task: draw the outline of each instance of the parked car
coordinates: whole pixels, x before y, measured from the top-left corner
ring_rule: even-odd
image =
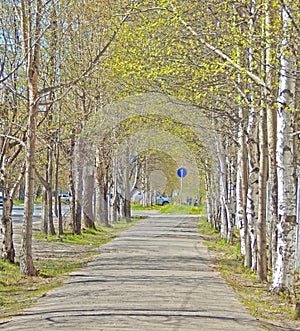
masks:
[[[69,203],[70,199],[70,197],[69,193],[62,193],[60,194],[59,195],[59,196],[61,200],[61,201],[65,201],[65,202]]]
[[[170,198],[162,195],[158,194],[156,198],[156,204],[159,205],[163,206],[169,204],[171,200]]]
[[[138,201],[142,200],[143,196],[141,192],[140,191],[136,191],[132,194],[131,201],[134,202],[140,202]]]

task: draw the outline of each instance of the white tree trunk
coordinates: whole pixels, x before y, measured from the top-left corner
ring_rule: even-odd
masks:
[[[277,174],[276,149],[277,132],[276,121],[276,116],[277,110],[274,106],[273,102],[268,91],[264,89],[265,100],[267,116],[267,130],[268,152],[268,186],[269,190],[268,195],[268,212],[267,216],[268,222],[268,226],[267,237],[269,245],[268,254],[268,268],[271,270],[276,257],[276,233],[275,229],[277,222],[277,183],[278,185]],[[272,82],[274,73],[272,69],[272,49],[270,32],[272,23],[270,18],[274,17],[273,13],[274,9],[270,5],[271,1],[266,1],[265,6],[265,33],[266,37],[265,58],[265,64],[264,68],[265,72],[265,79],[267,86],[272,86]]]
[[[3,213],[1,221],[2,221],[2,225],[1,232],[3,234],[2,245],[3,243],[2,250],[2,257],[4,261],[8,261],[12,263],[16,262],[15,261],[15,250],[13,242],[13,230],[12,213],[13,201],[12,197],[9,196],[9,192],[7,189],[3,189],[5,190],[2,190],[3,196]]]
[[[267,266],[266,243],[266,212],[267,180],[267,170],[268,158],[266,141],[267,141],[266,113],[266,109],[262,103],[260,112],[259,133],[259,176],[258,185],[259,191],[258,206],[257,231],[257,276],[258,280],[263,281],[267,280]]]
[[[118,201],[117,182],[117,168],[118,162],[117,157],[114,157],[112,161],[112,183],[111,187],[109,203],[110,205],[110,219],[112,223],[115,223],[119,221],[118,208]]]
[[[279,222],[277,228],[278,235],[277,240],[277,256],[276,263],[273,275],[273,288],[282,291],[292,289],[294,282],[293,274],[295,270],[296,233],[296,180],[295,167],[293,163],[294,155],[294,147],[292,133],[293,129],[292,120],[292,114],[287,110],[282,108],[278,113],[278,218]]]
[[[238,137],[239,147],[237,155],[237,163],[236,186],[236,225],[240,232],[241,254],[245,256],[246,260],[249,253],[247,249],[247,243],[248,225],[246,211],[247,200],[248,180],[248,159],[246,143],[245,126],[246,113],[244,108],[241,107],[239,111],[240,121]]]
[[[256,229],[255,224],[257,223],[258,211],[258,198],[259,194],[258,183],[258,157],[259,153],[258,144],[258,129],[256,125],[257,118],[255,109],[252,109],[250,115],[247,128],[248,138],[247,145],[248,143],[248,167],[249,171],[248,180],[247,201],[246,206],[246,213],[248,226],[248,230],[246,234],[246,249],[250,251],[246,254],[245,267],[251,268],[252,271],[256,270],[257,256],[257,252]]]
[[[94,173],[94,168],[93,164],[88,166],[83,167],[83,199],[82,203],[83,211],[83,218],[84,226],[88,228],[93,228],[95,227],[94,222],[93,207],[94,187],[95,178]]]
[[[37,273],[36,269],[34,268],[32,255],[32,228],[33,206],[34,184],[34,157],[36,145],[36,129],[37,131],[36,121],[38,112],[38,108],[37,101],[34,96],[36,96],[35,92],[30,92],[30,105],[31,103],[30,109],[28,129],[27,133],[28,135],[26,146],[26,154],[25,158],[26,162],[25,179],[25,190],[24,213],[24,221],[22,231],[21,251],[20,256],[20,268],[21,274],[32,276],[35,276]]]
[[[220,201],[217,188],[218,186],[216,183],[216,173],[215,169],[210,169],[210,172],[206,174],[206,193],[207,191],[206,200],[207,208],[208,220],[216,230],[220,230],[219,215],[219,201]]]
[[[143,199],[142,197],[142,207],[151,206],[151,196],[150,191],[149,178],[147,166],[147,158],[145,157],[142,163],[141,168],[142,166],[141,173],[142,192]]]
[[[25,180],[24,222],[23,225],[20,258],[20,271],[22,275],[35,276],[37,273],[33,263],[32,250],[32,227],[34,184],[35,151],[36,147],[37,124],[39,104],[38,86],[39,76],[40,44],[40,40],[34,37],[40,37],[42,4],[40,0],[37,0],[36,3],[28,3],[21,0],[21,9],[20,13],[23,37],[23,51],[26,57],[25,68],[27,77],[28,97],[28,117],[27,136],[25,152]],[[35,13],[35,32],[32,31],[33,19],[31,13]]]
[[[293,113],[289,110],[294,107],[294,100],[296,89],[296,60],[288,46],[289,40],[285,39],[283,42],[284,52],[281,61],[281,71],[279,93],[279,106],[277,118],[277,147],[278,177],[278,221],[277,256],[275,268],[273,274],[272,286],[275,291],[293,290],[294,281],[296,240],[296,172],[295,163],[294,128]],[[284,9],[283,13],[284,25],[284,29],[288,36],[290,20],[288,13]]]
[[[220,193],[221,215],[221,237],[226,239],[229,242],[231,242],[233,231],[233,226],[231,209],[229,201],[228,185],[227,176],[227,167],[224,147],[223,146],[220,137],[216,137],[217,153],[219,162],[220,174],[219,172],[220,180]]]

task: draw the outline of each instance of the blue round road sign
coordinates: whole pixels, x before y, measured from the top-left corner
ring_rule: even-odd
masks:
[[[179,168],[177,171],[177,173],[178,177],[183,178],[187,175],[187,170],[184,168]]]

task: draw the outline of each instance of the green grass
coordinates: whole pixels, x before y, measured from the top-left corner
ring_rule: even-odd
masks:
[[[81,235],[73,234],[69,232],[65,232],[65,233],[59,236],[57,235],[52,236],[48,235],[48,236],[44,234],[39,232],[40,233],[35,234],[35,239],[40,240],[44,240],[54,242],[59,242],[67,244],[82,245],[89,245],[98,246],[104,244],[109,241],[116,237],[114,235],[106,231],[102,231],[98,229],[93,234],[91,233],[86,233],[84,230]]]
[[[287,321],[292,319],[294,315],[294,299],[289,296],[279,296],[268,292],[271,284],[267,282],[260,282],[256,280],[256,274],[243,266],[243,257],[240,253],[240,243],[238,233],[234,233],[234,244],[228,244],[225,240],[220,238],[220,234],[215,230],[208,221],[203,218],[200,221],[199,230],[204,239],[204,244],[214,253],[217,262],[218,268],[224,278],[233,288],[238,294],[241,300],[248,308],[254,317],[261,319],[270,320]]]
[[[25,277],[20,275],[19,264],[17,263],[13,264],[8,262],[0,261],[0,307],[1,317],[5,317],[13,314],[25,308],[36,300],[36,298],[52,288],[57,287],[60,283],[57,281],[50,281],[45,279],[41,271],[41,276],[37,277]],[[54,275],[49,266],[46,267],[49,277],[53,277]],[[75,268],[71,265],[69,265],[68,272]]]
[[[24,200],[13,200],[13,204],[17,206],[19,205],[23,205],[24,204]]]
[[[133,210],[158,210],[162,213],[179,214],[201,214],[205,213],[205,207],[203,206],[192,206],[175,204],[171,203],[164,206],[155,205],[151,206],[147,206],[145,207],[138,205],[132,205],[131,208]]]
[[[144,207],[138,204],[131,204],[131,209],[134,210],[160,210],[161,208],[162,207],[158,205],[146,206]]]
[[[44,240],[54,242],[60,242],[68,244],[81,245],[89,245],[98,246],[106,243],[113,239],[121,232],[126,230],[139,221],[142,217],[138,218],[134,218],[129,222],[123,219],[118,222],[114,224],[107,226],[96,227],[96,229],[83,229],[81,235],[74,234],[67,232],[59,236],[58,235],[50,236],[40,232],[34,234],[36,240]]]
[[[181,205],[173,204],[169,204],[162,207],[161,208],[161,213],[180,214],[200,214],[204,213],[204,207],[202,206],[195,206]]]

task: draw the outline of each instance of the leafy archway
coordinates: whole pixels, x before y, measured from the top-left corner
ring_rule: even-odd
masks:
[[[187,117],[182,120],[179,119],[180,115],[169,111],[172,117],[168,116],[168,112],[162,112],[157,106],[156,112],[152,112],[154,107],[149,107],[148,111],[140,108],[136,113],[128,111],[128,107],[124,107],[123,112],[119,113],[118,119],[114,123],[106,121],[101,118],[91,124],[84,133],[82,137],[84,143],[80,144],[84,152],[76,153],[76,155],[85,155],[77,160],[77,168],[88,165],[84,160],[92,160],[91,154],[87,153],[88,149],[93,156],[97,150],[97,159],[96,163],[97,175],[97,181],[100,188],[99,192],[102,208],[107,209],[111,205],[116,204],[116,209],[121,214],[125,215],[125,217],[130,215],[130,198],[131,194],[129,176],[132,157],[137,155],[142,156],[150,155],[153,150],[171,160],[178,166],[182,164],[183,157],[179,157],[182,152],[189,156],[192,160],[187,164],[194,167],[198,182],[200,177],[204,178],[205,174],[209,171],[211,156],[199,133],[201,130],[193,124],[191,118]],[[106,210],[99,216],[107,221],[110,213]],[[167,185],[171,183],[171,174],[167,173]],[[119,196],[118,200],[110,201],[111,197]],[[87,205],[83,201],[82,205]]]

